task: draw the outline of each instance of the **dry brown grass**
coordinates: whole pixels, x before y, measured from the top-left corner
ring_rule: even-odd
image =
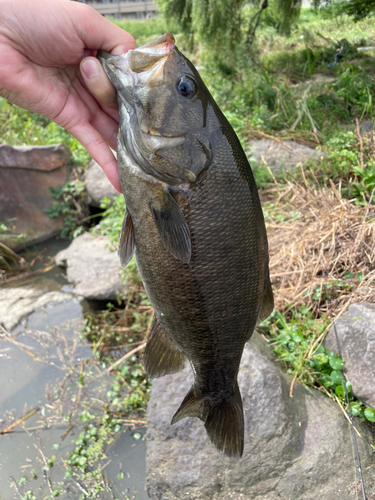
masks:
[[[265,203],[266,222],[269,242],[271,279],[275,293],[275,308],[285,314],[291,307],[298,308],[303,305],[308,307],[316,318],[329,314],[335,319],[344,312],[352,302],[375,302],[375,206],[370,203],[365,208],[355,204],[354,200],[345,200],[332,182],[330,187],[311,186],[307,182],[293,183],[276,184],[265,193],[268,200],[272,200],[272,205]],[[321,288],[321,297],[317,299],[315,291],[320,284]],[[354,278],[349,278],[345,273],[352,273]],[[363,279],[357,277],[357,273],[363,273]],[[327,295],[331,298],[328,302]]]

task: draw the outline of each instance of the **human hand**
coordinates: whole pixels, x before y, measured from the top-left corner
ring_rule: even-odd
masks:
[[[88,5],[67,0],[0,0],[0,96],[23,108],[46,116],[64,128],[80,141],[92,158],[100,164],[110,181],[119,192],[121,191],[116,161],[109,147],[116,149],[116,140],[118,128],[118,118],[116,94],[95,56],[97,50],[102,49],[115,55],[125,53],[136,46],[133,37],[107,20]]]

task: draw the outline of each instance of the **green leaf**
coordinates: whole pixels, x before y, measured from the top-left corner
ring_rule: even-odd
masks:
[[[343,380],[343,377],[341,371],[337,371],[333,370],[330,375],[330,376],[332,380],[333,384],[337,385],[342,384]]]
[[[343,360],[339,357],[335,355],[331,357],[329,361],[331,367],[335,370],[341,370],[344,364]]]
[[[328,375],[324,375],[320,378],[320,382],[321,382],[323,386],[327,388],[332,386],[333,384],[333,382],[330,376]]]
[[[353,416],[360,416],[362,412],[361,403],[360,403],[357,401],[350,403],[351,411]]]
[[[338,385],[335,390],[335,392],[337,396],[343,398],[344,400],[345,396],[345,391],[343,386]]]
[[[364,409],[364,414],[367,420],[371,422],[375,422],[375,410],[373,408],[369,407],[368,407]]]

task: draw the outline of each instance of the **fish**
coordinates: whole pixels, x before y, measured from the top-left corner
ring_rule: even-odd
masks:
[[[171,420],[172,425],[185,417],[198,417],[203,422],[209,438],[220,452],[231,458],[241,458],[244,447],[244,421],[242,400],[237,379],[242,353],[257,324],[267,318],[273,310],[273,296],[269,273],[268,243],[264,219],[256,184],[245,153],[233,129],[214,100],[193,64],[177,48],[173,35],[168,32],[156,40],[117,57],[100,50],[97,56],[117,92],[119,111],[119,127],[117,153],[120,180],[126,204],[126,209],[118,251],[122,267],[126,266],[134,254],[145,290],[154,309],[155,319],[144,352],[144,366],[149,377],[155,378],[182,370],[187,359],[193,369],[194,383]]]

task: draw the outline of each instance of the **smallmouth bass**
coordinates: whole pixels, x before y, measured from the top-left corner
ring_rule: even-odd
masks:
[[[177,48],[172,33],[166,33],[161,38],[120,56],[112,56],[102,51],[97,54],[107,75],[117,91],[120,120],[117,151],[121,184],[127,206],[120,239],[119,254],[122,266],[126,266],[134,254],[144,286],[155,312],[155,320],[144,354],[145,370],[150,377],[159,377],[182,369],[187,358],[194,372],[194,383],[172,420],[172,424],[185,417],[194,416],[203,421],[209,437],[218,450],[230,457],[242,457],[244,442],[244,425],[242,401],[237,382],[237,376],[244,345],[250,338],[257,323],[267,318],[273,308],[273,295],[269,276],[267,235],[257,189],[247,158],[234,131],[215,102],[194,66]]]

